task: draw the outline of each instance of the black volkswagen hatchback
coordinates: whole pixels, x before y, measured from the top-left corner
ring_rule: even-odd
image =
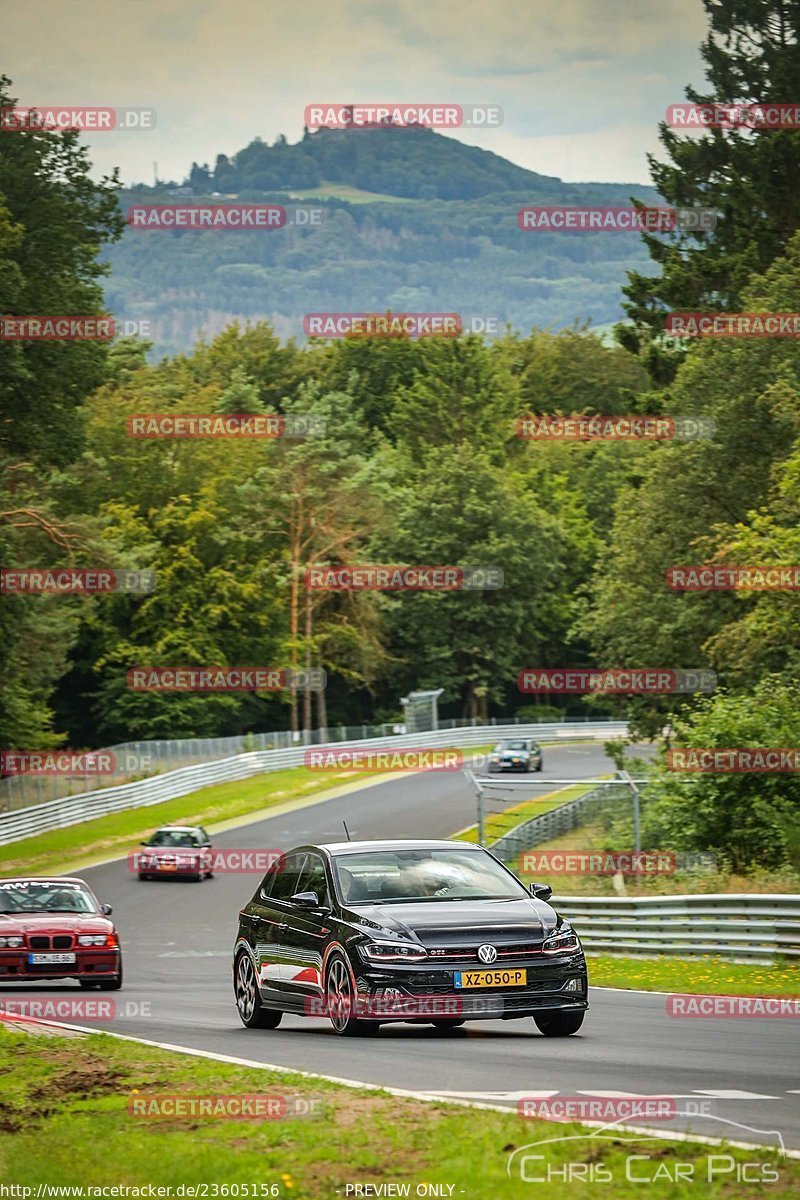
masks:
[[[233,962],[234,990],[241,1021],[248,1027],[277,1028],[283,1013],[329,1017],[335,1031],[343,1035],[369,1034],[390,1021],[426,1022],[446,1031],[473,1019],[512,1019],[530,1017],[545,1036],[568,1036],[580,1029],[588,1003],[586,962],[577,935],[548,903],[550,887],[532,883],[529,890],[488,851],[465,842],[397,840],[316,845],[294,849],[264,877],[252,900],[242,909]]]

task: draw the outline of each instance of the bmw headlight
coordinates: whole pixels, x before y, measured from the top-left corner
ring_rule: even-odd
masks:
[[[580,942],[576,933],[570,928],[562,928],[556,933],[545,939],[542,948],[544,954],[551,954],[573,953],[581,949]]]
[[[105,946],[107,937],[106,933],[97,935],[80,935],[78,938],[78,944],[82,946]]]
[[[0,937],[0,948],[16,948],[21,947],[24,943],[23,937],[19,936],[8,936],[4,937]]]
[[[360,948],[363,955],[369,960],[378,962],[405,961],[419,961],[429,957],[424,947],[416,945],[391,942],[372,942],[363,944]]]

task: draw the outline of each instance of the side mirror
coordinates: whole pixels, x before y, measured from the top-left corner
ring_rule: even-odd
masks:
[[[548,885],[534,882],[529,885],[529,889],[533,897],[544,901],[548,901],[552,897],[553,893],[552,888]]]
[[[111,915],[113,909],[111,905],[107,903],[103,903],[101,906],[101,910],[104,915]]]
[[[141,841],[140,844],[142,846],[146,846],[149,844],[145,841]]]
[[[318,910],[322,907],[316,892],[304,892],[295,894],[290,898],[290,902],[301,908]]]

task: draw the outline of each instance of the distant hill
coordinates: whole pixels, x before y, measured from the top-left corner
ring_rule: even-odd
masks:
[[[466,200],[501,192],[534,188],[555,194],[560,180],[526,170],[493,153],[464,144],[422,127],[305,131],[302,141],[292,146],[281,136],[272,147],[257,139],[231,159],[219,154],[214,169],[194,163],[186,182],[198,191],[275,191],[316,188],[325,183],[341,183],[365,191],[412,199]]]
[[[455,311],[467,316],[490,316],[526,332],[534,325],[558,328],[582,319],[605,325],[621,317],[620,289],[628,269],[648,270],[650,260],[636,234],[521,232],[516,213],[523,204],[628,204],[632,195],[654,203],[655,191],[633,184],[572,184],[519,167],[497,155],[425,129],[388,129],[307,132],[294,146],[281,137],[272,147],[257,139],[230,159],[220,154],[213,169],[193,164],[185,180],[127,189],[120,197],[124,208],[134,201],[153,203],[246,200],[303,201],[323,209],[323,224],[317,229],[287,228],[269,232],[129,231],[109,253],[112,272],[106,288],[109,307],[119,318],[149,318],[158,353],[188,349],[201,332],[213,335],[232,320],[270,319],[281,336],[302,336],[302,316],[309,311]]]

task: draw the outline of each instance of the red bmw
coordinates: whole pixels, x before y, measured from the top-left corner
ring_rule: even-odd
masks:
[[[37,878],[0,878],[0,984],[18,981],[77,979],[83,987],[96,986],[103,990],[117,990],[122,986],[123,971],[120,944],[114,923],[110,920],[111,906],[100,902],[86,883],[80,879],[61,877]]]

